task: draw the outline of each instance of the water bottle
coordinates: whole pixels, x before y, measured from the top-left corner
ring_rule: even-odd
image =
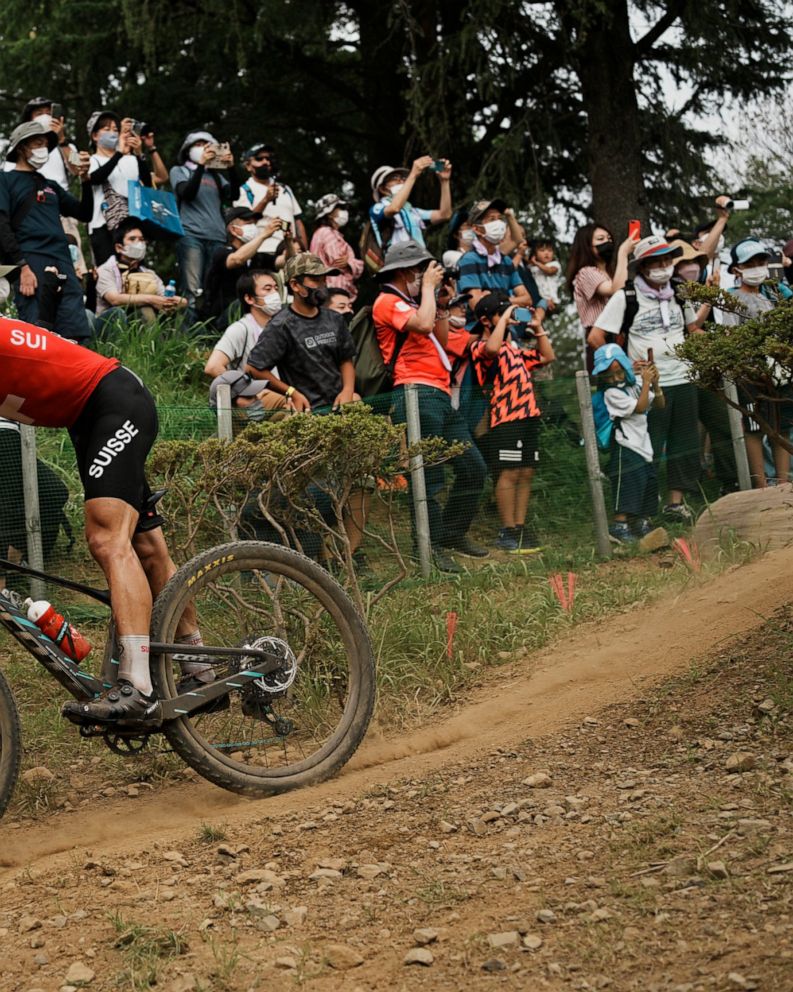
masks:
[[[45,636],[51,640],[70,658],[77,663],[81,661],[92,651],[92,644],[46,601],[34,601],[27,599],[24,604],[28,609],[27,615],[29,620],[37,625]]]
[[[167,298],[171,298],[175,297],[176,293],[176,287],[175,280],[171,279],[165,288],[163,294],[163,296]]]

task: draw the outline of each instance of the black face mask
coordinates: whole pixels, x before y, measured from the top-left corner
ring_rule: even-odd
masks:
[[[305,296],[300,295],[301,302],[308,307],[315,307],[320,308],[327,299],[328,295],[327,289],[323,287],[308,287],[304,284],[300,283],[301,287],[307,292]]]
[[[595,250],[598,256],[603,260],[607,262],[610,261],[613,256],[615,247],[613,242],[605,242],[596,246]]]
[[[271,164],[263,164],[255,167],[254,170],[254,174],[255,178],[263,181],[271,178],[273,174],[273,170]]]

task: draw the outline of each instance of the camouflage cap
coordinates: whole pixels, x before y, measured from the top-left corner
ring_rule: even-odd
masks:
[[[337,268],[327,268],[317,255],[309,252],[304,252],[288,258],[284,270],[284,276],[286,281],[303,276],[320,276],[339,275],[341,270]]]

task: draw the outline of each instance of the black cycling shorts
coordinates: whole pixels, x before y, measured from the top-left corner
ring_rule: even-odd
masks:
[[[117,498],[131,505],[141,515],[136,530],[145,531],[162,525],[163,521],[150,504],[152,494],[145,476],[145,461],[158,433],[158,417],[153,397],[135,374],[122,366],[102,378],[69,431],[75,450],[86,501],[95,498]]]

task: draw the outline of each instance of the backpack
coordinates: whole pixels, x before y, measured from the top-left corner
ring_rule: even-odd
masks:
[[[609,452],[614,431],[618,427],[622,418],[611,418],[605,403],[604,390],[599,389],[592,398],[593,416],[598,447],[602,451]]]
[[[393,236],[394,224],[391,219],[384,217],[380,225],[375,224],[369,219],[364,226],[359,242],[360,256],[371,274],[376,275],[383,266],[385,251]]]
[[[627,355],[628,351],[628,340],[631,328],[639,308],[636,291],[633,280],[627,279],[623,291],[625,295],[625,310],[620,329],[617,335],[616,341]]]
[[[394,371],[399,354],[407,338],[407,333],[397,334],[395,346],[390,362],[385,364],[377,337],[371,306],[366,306],[356,313],[349,327],[350,332],[356,347],[356,357],[354,361],[356,377],[356,391],[364,398],[392,391],[393,386]]]

